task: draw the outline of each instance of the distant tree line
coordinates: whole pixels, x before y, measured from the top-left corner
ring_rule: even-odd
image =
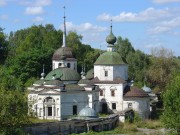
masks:
[[[28,28],[19,30],[14,32],[10,32],[9,37],[3,32],[3,28],[0,28],[0,87],[6,90],[13,90],[15,89],[20,90],[24,90],[26,87],[31,85],[35,80],[39,79],[40,75],[42,71],[42,65],[45,64],[45,73],[51,72],[52,66],[52,57],[55,50],[62,46],[62,42],[63,32],[60,30],[56,30],[52,24],[48,24],[44,26],[42,25],[34,25]],[[115,45],[115,49],[120,55],[124,62],[128,64],[128,71],[129,79],[135,81],[136,86],[142,87],[145,83],[150,87],[156,92],[163,91],[171,77],[171,73],[177,70],[180,66],[180,60],[178,57],[174,57],[172,51],[164,48],[156,48],[152,51],[151,55],[148,55],[143,52],[139,50],[135,50],[130,41],[126,37],[124,40],[121,36],[117,36],[117,41]],[[71,48],[74,56],[78,61],[78,72],[81,72],[82,67],[81,66],[85,64],[86,68],[86,72],[93,68],[94,63],[100,54],[101,50],[92,48],[90,45],[84,44],[81,41],[83,37],[75,32],[70,30],[67,35],[67,46]]]

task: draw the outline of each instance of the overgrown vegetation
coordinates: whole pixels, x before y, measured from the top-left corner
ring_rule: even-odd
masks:
[[[97,132],[91,131],[87,133],[82,133],[85,135],[94,135],[92,134],[101,135],[116,134],[120,134],[137,135],[144,135],[147,134],[143,132],[138,128],[149,129],[149,134],[152,135],[159,135],[163,134],[168,135],[174,135],[176,134],[172,132],[174,131],[166,131],[166,133],[162,133],[161,130],[163,128],[164,128],[162,124],[159,120],[145,120],[147,121],[142,121],[131,123],[128,122],[124,123],[119,123],[119,124],[114,130],[108,131]],[[75,134],[74,134],[72,135],[77,135]]]
[[[173,77],[173,78],[169,83],[166,88],[166,91],[164,91],[163,95],[164,111],[162,117],[161,116],[162,121],[167,128],[171,128],[176,130],[179,134],[180,132],[180,101],[180,72],[176,72]]]

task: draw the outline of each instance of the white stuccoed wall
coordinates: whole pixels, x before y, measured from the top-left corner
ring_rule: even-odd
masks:
[[[70,63],[71,66],[70,69],[77,71],[77,61],[64,61],[60,60],[60,61],[53,60],[52,63],[52,70],[59,68],[59,63],[60,63],[64,62],[67,67],[67,63]]]
[[[55,103],[53,106],[54,106],[54,117],[50,116],[47,116],[47,119],[55,119],[60,120],[67,117],[68,116],[72,116],[73,114],[73,105],[77,105],[77,114],[85,107],[88,105],[90,107],[98,111],[99,107],[98,105],[99,101],[99,95],[98,97],[99,91],[87,91],[81,92],[83,91],[77,91],[75,90],[71,92],[63,92],[59,95],[47,93],[47,94],[40,95],[36,94],[29,94],[28,96],[28,100],[29,104],[32,103],[32,108],[36,113],[36,108],[35,110],[34,106],[37,105],[37,117],[41,119],[46,119],[46,116],[44,116],[45,111],[42,110],[45,108],[44,101],[47,97],[50,97],[54,99]]]
[[[99,95],[99,100],[100,102],[104,100],[102,99],[105,99],[108,105],[108,108],[111,109],[112,109],[112,103],[116,103],[116,111],[122,111],[123,107],[122,109],[123,103],[123,84],[97,84],[95,85],[99,85],[100,89],[104,89],[103,90],[104,95],[102,96]],[[115,92],[115,96],[111,96],[111,90],[114,90]],[[101,108],[102,107],[98,108],[101,109]]]
[[[124,98],[123,107],[124,111],[126,109],[128,109],[128,104],[131,103],[132,103],[132,109],[138,112],[143,119],[146,118],[148,118],[150,110],[149,111],[150,107],[149,102],[149,98],[126,98],[125,100]]]
[[[113,67],[113,78],[115,78],[119,77],[125,80],[129,79],[128,78],[128,66],[124,64],[125,65],[119,65],[121,66],[118,65]]]
[[[128,66],[124,64],[125,65],[114,65],[110,66],[100,65],[94,65],[94,77],[98,77],[101,81],[113,81],[113,79],[119,77],[125,80],[129,79],[128,78]],[[105,76],[105,71],[108,71],[108,76]]]

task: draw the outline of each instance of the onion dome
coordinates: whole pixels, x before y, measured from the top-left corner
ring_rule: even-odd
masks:
[[[72,49],[68,47],[62,47],[58,49],[54,52],[52,59],[53,60],[65,60],[67,58],[74,58],[72,54]]]
[[[53,86],[51,87],[58,86],[64,86],[64,85],[63,81],[57,80],[48,80],[50,81],[45,81],[44,86],[48,86],[50,87]]]
[[[116,38],[112,32],[112,25],[110,26],[111,28],[110,34],[106,37],[106,42],[109,44],[114,45],[115,41],[116,43]]]
[[[33,85],[34,86],[42,86],[44,84],[44,80],[38,80],[34,82]]]
[[[150,88],[145,85],[141,88],[146,92],[149,93],[152,91],[151,88]]]
[[[94,64],[97,65],[116,65],[125,64],[121,58],[121,56],[116,52],[106,52],[104,53],[98,57],[98,58]]]
[[[66,67],[61,67],[56,69],[55,69],[49,73],[47,75],[45,78],[45,80],[51,80],[55,79],[58,80],[58,79],[62,81],[79,81],[81,79],[79,73],[74,70],[71,69]]]
[[[81,110],[78,115],[80,117],[93,118],[97,118],[98,116],[94,109],[93,109],[88,106],[87,106]]]

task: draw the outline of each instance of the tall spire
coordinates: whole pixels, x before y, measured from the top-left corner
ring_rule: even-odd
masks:
[[[64,9],[64,18],[63,16],[64,20],[64,25],[63,38],[63,43],[62,47],[66,47],[66,23],[65,18],[66,20],[65,11],[65,6],[63,7]]]

